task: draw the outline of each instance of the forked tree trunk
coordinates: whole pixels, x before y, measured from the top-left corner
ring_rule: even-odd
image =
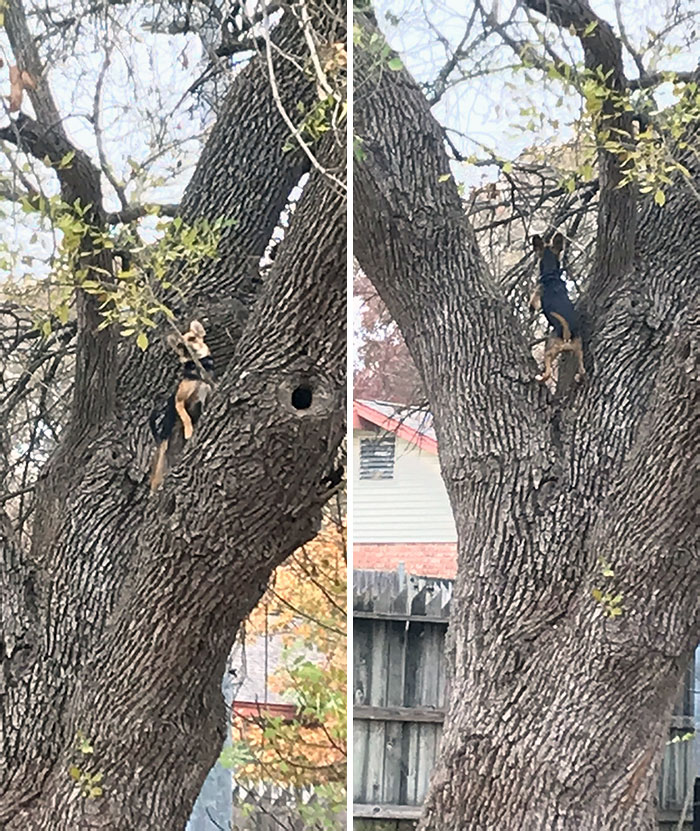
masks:
[[[700,630],[700,565],[698,561],[694,467],[698,443],[697,407],[700,246],[700,201],[678,181],[663,211],[646,202],[638,207],[633,264],[615,259],[614,238],[605,241],[613,271],[592,276],[584,302],[590,334],[584,343],[588,379],[556,399],[537,383],[524,329],[492,280],[449,174],[442,133],[419,89],[406,72],[380,71],[371,49],[356,50],[355,130],[366,156],[354,166],[355,253],[402,330],[429,397],[439,439],[441,468],[456,520],[459,558],[448,640],[452,687],[440,754],[425,805],[420,831],[651,831],[655,826],[655,796],[671,711]],[[622,615],[610,616],[593,592],[621,596]],[[687,161],[698,185],[698,162]]]
[[[178,323],[185,326],[196,313],[209,325],[219,380],[192,440],[156,495],[149,494],[148,470],[153,448],[146,421],[156,394],[170,390],[176,369],[166,347],[156,342],[145,353],[120,343],[118,366],[109,360],[110,350],[92,356],[91,366],[116,379],[116,399],[99,425],[74,422],[40,480],[32,551],[21,550],[0,513],[0,827],[9,831],[73,831],[92,828],[134,831],[183,829],[206,773],[218,755],[227,722],[219,687],[237,627],[264,592],[271,570],[317,531],[327,491],[323,484],[344,434],[346,262],[344,194],[328,176],[313,169],[262,291],[252,277],[294,184],[309,166],[301,152],[282,152],[290,135],[271,92],[265,61],[256,59],[238,75],[183,202],[185,218],[224,216],[236,220],[222,242],[220,259],[195,280],[178,310]],[[308,76],[275,53],[280,101],[291,114],[297,100],[311,101],[315,93]],[[321,163],[338,179],[345,175],[343,138],[329,138],[313,146]],[[344,7],[319,7],[314,27],[332,41],[344,39]],[[284,50],[298,56],[307,47],[300,29],[283,24],[273,37],[283,37]],[[308,408],[295,408],[292,393],[300,386],[312,393]],[[106,389],[92,373],[91,391]]]

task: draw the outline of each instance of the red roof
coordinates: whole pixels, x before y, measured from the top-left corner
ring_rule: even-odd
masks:
[[[241,717],[245,719],[249,719],[257,717],[275,717],[280,716],[285,719],[291,720],[295,718],[297,714],[297,708],[294,704],[235,700],[232,704],[232,712],[234,717]]]
[[[353,404],[353,428],[363,429],[368,423],[390,432],[426,451],[437,454],[438,446],[431,415],[427,411],[386,402],[355,400]]]

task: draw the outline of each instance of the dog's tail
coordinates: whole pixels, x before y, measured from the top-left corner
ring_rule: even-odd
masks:
[[[150,484],[152,493],[158,489],[164,478],[167,471],[167,455],[168,443],[166,439],[159,444],[154,456],[151,469]]]
[[[563,340],[567,341],[571,340],[571,331],[568,323],[564,317],[556,312],[552,312],[552,316],[554,317],[561,323],[562,327]]]

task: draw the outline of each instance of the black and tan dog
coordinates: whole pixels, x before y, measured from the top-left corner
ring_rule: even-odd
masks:
[[[541,310],[554,329],[554,333],[547,341],[544,357],[544,372],[535,378],[543,383],[551,378],[553,364],[561,352],[568,351],[574,352],[578,360],[577,382],[585,373],[578,318],[561,275],[560,257],[564,246],[563,234],[557,233],[549,244],[545,244],[539,234],[532,237],[533,248],[539,260],[540,277],[539,282],[530,299],[530,308]]]
[[[213,363],[209,348],[204,341],[205,329],[199,321],[193,320],[188,331],[183,335],[169,335],[167,339],[170,346],[177,352],[181,365],[181,376],[175,391],[170,397],[164,407],[154,409],[149,419],[151,430],[158,444],[151,471],[151,489],[156,490],[162,482],[166,473],[168,450],[178,417],[182,425],[182,434],[185,440],[190,440],[194,426],[199,418],[203,406],[211,390],[211,382],[213,378]]]

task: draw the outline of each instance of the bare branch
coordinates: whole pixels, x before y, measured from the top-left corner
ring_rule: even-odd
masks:
[[[105,57],[98,78],[94,95],[92,121],[94,129],[99,159],[102,171],[112,186],[117,195],[123,210],[128,207],[128,202],[124,188],[116,179],[110,166],[107,161],[104,150],[102,130],[100,124],[101,95],[105,77],[111,63],[111,47],[107,47]]]
[[[635,192],[632,187],[619,187],[623,175],[620,158],[601,147],[598,152],[600,185],[600,199],[598,219],[598,233],[595,268],[596,280],[604,286],[611,275],[626,270],[632,262],[636,223]],[[603,70],[606,87],[615,92],[622,92],[628,85],[623,70],[621,45],[610,25],[595,14],[586,0],[522,0],[527,7],[546,16],[560,27],[570,27],[575,30],[582,44],[586,68],[592,71]],[[603,104],[603,114],[606,130],[616,129],[623,135],[632,136],[631,114],[607,99]]]
[[[178,214],[180,208],[179,204],[170,203],[168,204],[147,204],[131,205],[127,204],[122,210],[105,213],[105,223],[109,225],[113,225],[122,223],[127,224],[151,214],[156,214],[161,216],[174,217]]]
[[[313,167],[329,177],[341,191],[346,190],[346,186],[332,173],[323,168],[308,144],[302,136],[301,129],[294,125],[282,102],[276,77],[272,56],[272,47],[269,29],[269,25],[264,26],[265,52],[270,85],[275,103],[280,114],[290,131],[291,135],[301,148],[311,163]]]

